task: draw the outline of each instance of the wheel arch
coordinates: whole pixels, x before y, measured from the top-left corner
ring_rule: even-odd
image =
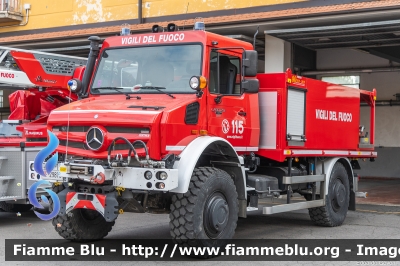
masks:
[[[338,162],[342,164],[345,168],[348,176],[350,187],[350,200],[349,209],[351,210],[355,210],[355,201],[354,180],[354,176],[352,167],[350,162],[348,158],[340,157],[336,157],[332,158],[326,159],[323,161],[318,161],[317,164],[316,171],[317,169],[317,174],[322,174],[322,164],[324,164],[324,168],[326,176],[325,189],[324,191],[327,196],[328,191],[329,183],[334,165]]]
[[[174,169],[178,169],[178,187],[170,191],[173,193],[187,193],[193,170],[197,167],[208,166],[216,167],[227,172],[233,180],[238,194],[238,200],[246,202],[246,183],[243,157],[237,155],[236,151],[230,143],[223,138],[206,136],[204,137],[199,137],[194,140],[188,145],[184,149],[179,156],[180,160],[175,162]],[[240,210],[240,218],[244,215],[242,210]]]

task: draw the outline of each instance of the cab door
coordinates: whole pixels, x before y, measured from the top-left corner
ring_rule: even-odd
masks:
[[[251,141],[251,133],[252,125],[250,117],[250,102],[249,95],[245,93],[241,94],[241,54],[229,53],[220,50],[218,51],[211,51],[210,56],[207,108],[208,108],[208,131],[210,135],[222,137],[230,142],[237,152],[252,151],[258,150],[258,139]]]

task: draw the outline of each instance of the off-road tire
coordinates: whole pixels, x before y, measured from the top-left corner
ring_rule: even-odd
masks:
[[[320,226],[331,227],[340,226],[344,221],[346,217],[349,205],[350,197],[350,188],[348,175],[346,170],[342,163],[337,162],[334,166],[331,175],[329,183],[328,191],[328,195],[326,197],[326,205],[322,207],[310,208],[309,213],[311,219],[315,224]]]
[[[27,212],[31,210],[33,206],[30,204],[15,204],[3,202],[0,202],[0,207],[3,211],[8,212]]]
[[[75,209],[65,215],[58,215],[52,219],[52,223],[59,235],[65,239],[77,242],[84,242],[94,240],[98,240],[103,238],[108,235],[116,221],[111,222],[107,222],[101,214],[96,211],[92,210],[84,209]],[[61,185],[56,187],[53,186],[53,191],[57,193],[63,190],[65,186]],[[50,199],[50,211],[52,211],[52,203]]]
[[[200,247],[209,246],[222,246],[226,245],[226,241],[233,237],[237,225],[238,215],[238,195],[233,180],[225,171],[211,167],[200,167],[193,171],[188,191],[184,194],[176,194],[172,196],[171,212],[170,213],[170,233],[174,241],[183,246],[196,246]],[[200,258],[208,258],[211,256],[203,256]]]

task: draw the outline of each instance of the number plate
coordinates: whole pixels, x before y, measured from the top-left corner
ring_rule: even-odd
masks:
[[[29,164],[29,180],[37,181],[40,180],[58,181],[62,181],[63,179],[61,176],[60,178],[60,174],[59,170],[53,170],[47,177],[40,175],[34,171],[33,166],[33,161],[30,161]]]
[[[53,171],[48,175],[49,176],[43,179],[59,179],[59,174],[61,173],[57,170]]]

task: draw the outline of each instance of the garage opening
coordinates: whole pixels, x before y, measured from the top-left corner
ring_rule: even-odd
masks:
[[[377,89],[375,133],[375,148],[378,153],[378,157],[374,163],[360,161],[361,168],[360,175],[365,177],[384,178],[400,178],[400,166],[397,161],[400,151],[400,88],[397,83],[400,78],[400,20],[387,20],[374,22],[316,27],[269,30],[265,31],[266,36],[271,36],[283,40],[291,45],[291,62],[290,66],[296,74],[370,91]],[[360,125],[365,125],[364,132],[370,131],[370,106],[365,102],[361,101],[361,118]]]

